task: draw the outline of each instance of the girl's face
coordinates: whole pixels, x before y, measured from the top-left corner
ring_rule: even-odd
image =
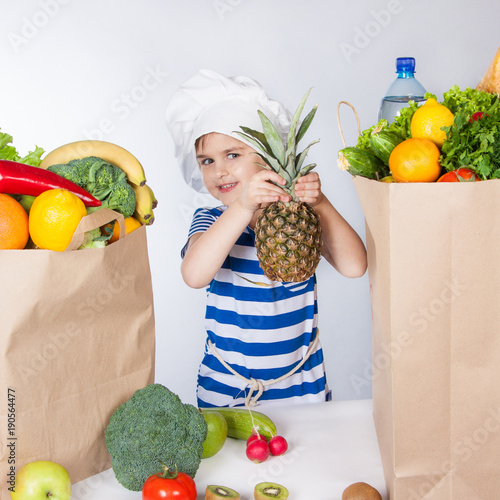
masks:
[[[204,136],[198,141],[196,149],[197,160],[200,168],[204,184],[211,195],[222,202],[225,206],[229,206],[238,196],[247,182],[254,174],[263,169],[257,162],[259,158],[251,147],[240,141],[230,136],[218,133],[211,133]]]

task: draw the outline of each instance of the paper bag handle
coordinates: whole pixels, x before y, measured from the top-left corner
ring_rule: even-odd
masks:
[[[341,104],[345,104],[351,107],[355,115],[357,123],[357,127],[358,137],[361,133],[360,120],[357,112],[354,106],[350,103],[346,101],[340,101],[337,106],[337,121],[341,137],[343,144],[344,147],[346,147],[346,143],[343,132],[340,120],[340,108]]]
[[[115,220],[120,224],[120,231],[119,240],[125,236],[125,229],[124,216],[118,212],[115,211],[108,208],[101,208],[90,214],[83,217],[75,230],[71,241],[65,251],[70,251],[78,249],[83,242],[85,232],[98,228]]]

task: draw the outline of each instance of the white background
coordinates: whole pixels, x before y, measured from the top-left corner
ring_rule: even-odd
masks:
[[[205,291],[188,289],[179,273],[180,255],[194,208],[214,201],[197,194],[184,184],[173,156],[173,146],[164,123],[165,106],[177,86],[202,67],[230,75],[247,75],[259,81],[273,98],[280,100],[293,111],[308,87],[314,87],[305,110],[318,103],[319,109],[308,136],[322,139],[310,152],[310,160],[317,162],[325,193],[364,239],[364,218],[349,174],[339,170],[335,162],[342,143],[335,115],[339,100],[349,101],[357,108],[363,130],[375,122],[381,97],[395,76],[394,60],[401,55],[416,57],[418,80],[440,98],[451,85],[476,86],[500,44],[498,35],[499,3],[495,0],[329,0],[144,0],[3,0],[0,21],[1,76],[0,81],[0,129],[14,136],[14,143],[23,154],[37,144],[48,152],[66,143],[87,138],[100,139],[121,145],[138,157],[159,200],[155,223],[147,231],[155,300],[157,343],[156,381],[165,384],[186,402],[195,402],[196,375],[204,344],[203,320]],[[368,276],[353,280],[343,278],[322,261],[318,271],[321,340],[325,351],[328,379],[336,400],[370,398],[371,320]],[[343,106],[341,116],[348,146],[356,141],[356,124],[350,109]]]

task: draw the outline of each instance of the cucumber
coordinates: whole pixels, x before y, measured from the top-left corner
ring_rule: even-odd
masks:
[[[395,147],[405,139],[397,132],[389,130],[384,130],[383,128],[379,130],[375,129],[370,136],[370,146],[378,158],[386,165],[388,165],[389,157]]]
[[[338,156],[338,165],[340,169],[348,171],[351,175],[355,176],[357,175],[371,179],[379,179],[389,174],[389,168],[374,154],[367,150],[356,147],[347,147],[339,151]]]
[[[276,433],[276,426],[272,420],[266,415],[262,413],[244,408],[216,407],[200,408],[202,413],[213,412],[219,413],[226,419],[227,425],[227,436],[238,439],[247,440],[255,429],[260,434],[270,440]]]

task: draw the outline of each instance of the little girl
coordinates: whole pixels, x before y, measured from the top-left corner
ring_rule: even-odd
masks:
[[[176,147],[176,155],[187,183],[196,190],[210,193],[221,204],[216,208],[201,208],[195,211],[187,242],[182,251],[181,275],[189,287],[207,289],[205,325],[207,335],[204,356],[199,369],[197,395],[199,407],[250,405],[278,402],[316,402],[330,399],[324,367],[323,353],[318,338],[318,319],[316,275],[301,283],[272,282],[267,279],[259,265],[254,244],[254,228],[258,215],[264,206],[275,201],[289,201],[290,197],[278,186],[285,183],[279,175],[260,166],[254,149],[236,133],[243,126],[262,131],[258,110],[262,111],[286,138],[291,116],[281,103],[270,99],[258,83],[246,77],[228,78],[212,71],[202,70],[185,82],[175,93],[167,107],[167,125]],[[312,172],[298,179],[295,191],[300,200],[314,207],[320,218],[323,238],[322,255],[341,274],[348,277],[361,277],[366,269],[366,251],[361,239],[323,194],[318,173]]]

